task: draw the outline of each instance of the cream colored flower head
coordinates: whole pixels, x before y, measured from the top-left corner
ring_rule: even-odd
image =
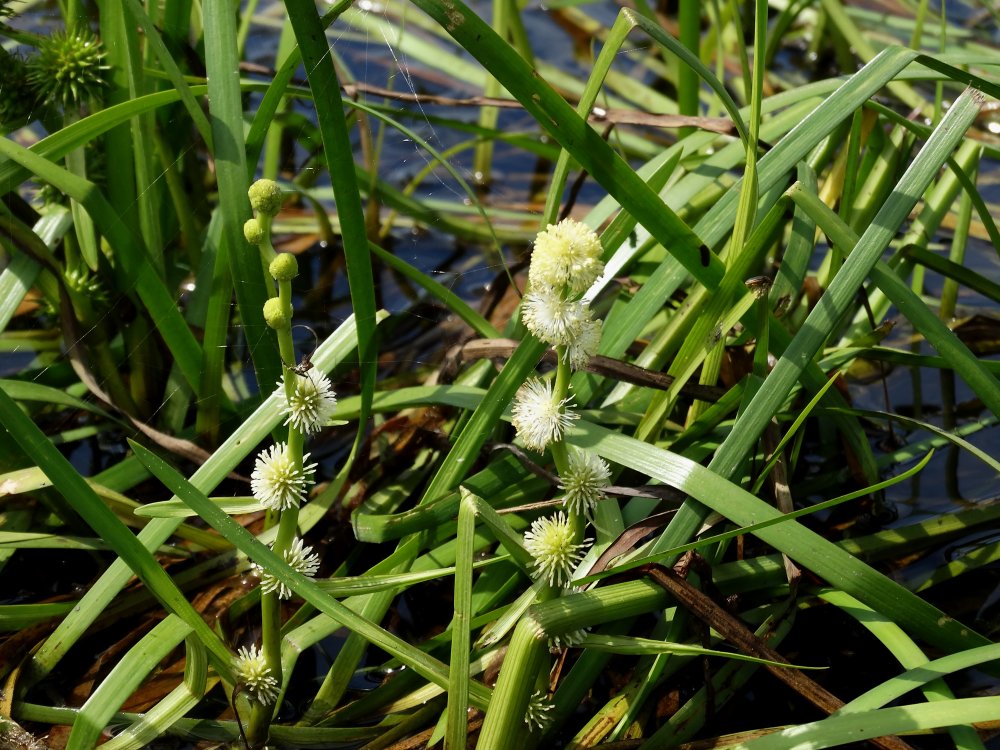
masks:
[[[556,400],[552,383],[538,378],[530,378],[524,382],[515,395],[513,404],[511,421],[516,430],[517,435],[528,449],[541,453],[551,442],[561,440],[565,431],[579,415],[566,408],[571,399]]]
[[[278,697],[278,684],[267,665],[263,654],[255,644],[248,647],[241,647],[233,661],[233,669],[238,683],[242,685],[243,691],[248,697],[257,702],[266,705],[271,705]]]
[[[564,490],[563,504],[570,513],[591,516],[595,504],[605,497],[604,488],[609,485],[610,469],[607,463],[597,454],[570,446],[568,453],[568,464],[564,475],[560,476],[560,489]]]
[[[293,428],[304,434],[309,435],[319,431],[328,423],[336,409],[336,397],[330,381],[326,374],[310,371],[305,374],[291,372],[287,375],[294,378],[294,392],[290,399],[282,382],[278,382],[282,401],[281,412],[288,416],[284,424]]]
[[[534,560],[533,566],[536,579],[547,579],[550,586],[567,586],[571,580],[573,569],[579,562],[589,544],[585,543],[576,544],[573,540],[574,534],[569,520],[564,512],[560,511],[554,515],[535,520],[524,536],[524,546]]]
[[[533,286],[530,292],[524,296],[522,307],[522,317],[526,326],[533,335],[552,346],[563,346],[572,342],[579,334],[580,329],[590,318],[589,308],[584,302],[566,300],[555,290],[550,287]]]
[[[600,342],[602,330],[602,321],[592,319],[590,307],[585,302],[564,299],[559,293],[548,287],[534,288],[525,296],[522,303],[522,318],[529,331],[538,338],[553,347],[565,347],[565,356],[573,370],[583,369],[597,352]]]
[[[536,237],[529,270],[529,281],[534,289],[546,287],[567,291],[569,295],[576,296],[587,290],[603,271],[604,266],[601,260],[602,246],[596,233],[587,226],[572,219],[565,219],[554,225],[551,224]]]
[[[258,455],[251,477],[251,488],[254,498],[262,505],[270,510],[281,511],[298,506],[305,500],[308,487],[312,480],[311,476],[317,464],[305,464],[310,455],[304,454],[301,467],[297,466],[289,453],[287,443],[278,443],[264,450]]]
[[[575,371],[584,370],[590,361],[598,352],[602,333],[602,321],[588,318],[581,322],[574,337],[568,344],[565,355],[569,362],[571,369]]]
[[[295,538],[292,544],[283,554],[284,561],[295,571],[310,578],[315,576],[320,566],[319,554],[313,553],[311,546],[305,546],[301,538]],[[283,583],[257,563],[252,563],[252,568],[261,581],[261,589],[266,593],[277,592],[279,599],[286,600],[291,598],[293,592]]]

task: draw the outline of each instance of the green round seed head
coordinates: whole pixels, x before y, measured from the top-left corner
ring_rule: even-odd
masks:
[[[277,296],[269,299],[265,302],[263,309],[263,313],[266,323],[273,329],[279,329],[286,328],[290,325],[291,315],[291,311],[282,302]]]
[[[298,266],[296,257],[290,253],[280,253],[271,262],[269,266],[269,271],[274,280],[279,282],[292,280],[298,273]]]
[[[248,191],[251,206],[256,213],[272,217],[277,215],[281,208],[283,197],[282,189],[275,181],[268,179],[260,179],[253,183]]]
[[[105,54],[99,38],[86,31],[76,33],[58,32],[46,38],[39,48],[37,55],[30,60],[28,77],[41,99],[54,102],[66,109],[78,108],[93,99],[98,98],[104,85],[101,73],[109,67],[103,64]]]
[[[245,238],[248,243],[255,246],[259,246],[264,241],[265,237],[264,229],[256,218],[251,218],[245,222],[243,229]]]

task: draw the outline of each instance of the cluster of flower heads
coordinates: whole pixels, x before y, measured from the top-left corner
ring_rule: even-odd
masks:
[[[303,455],[301,465],[292,458],[286,443],[277,443],[263,450],[257,457],[251,477],[251,491],[256,500],[268,510],[281,511],[300,506],[305,500],[316,464],[308,464],[309,454]],[[285,424],[307,436],[318,432],[330,419],[336,408],[336,398],[329,379],[324,375],[311,372],[305,375],[289,372],[294,379],[290,395],[286,390],[283,382],[279,382],[277,392],[281,401],[280,412],[286,416]]]
[[[529,288],[522,305],[522,317],[529,331],[545,342],[562,350],[564,359],[560,366],[580,370],[597,351],[601,335],[601,322],[593,318],[590,308],[580,297],[603,272],[600,240],[594,232],[579,222],[567,218],[537,235],[529,271]],[[524,546],[533,558],[533,575],[553,586],[568,586],[587,545],[578,541],[569,517],[592,516],[594,507],[603,497],[611,475],[609,466],[600,456],[568,445],[565,465],[561,467],[560,482],[564,509],[553,516],[536,520],[524,537]],[[579,416],[570,408],[572,399],[556,392],[552,382],[534,376],[525,381],[514,397],[511,420],[520,440],[528,449],[541,453],[551,444],[562,441],[566,431]]]
[[[256,500],[273,514],[282,514],[297,508],[306,501],[316,466],[301,449],[304,438],[321,430],[330,420],[336,408],[336,398],[328,376],[286,364],[283,378],[278,382],[275,396],[289,432],[289,443],[280,442],[267,447],[258,454],[251,477],[251,491]],[[268,326],[277,331],[282,352],[291,346],[291,323],[290,284],[298,272],[296,257],[289,253],[276,254],[270,242],[270,222],[280,211],[284,195],[276,181],[266,179],[255,182],[247,193],[255,216],[244,225],[244,233],[249,244],[259,246],[271,276],[278,286],[278,295],[270,297],[264,304],[263,316]],[[233,666],[238,682],[251,700],[268,706],[278,698],[278,685],[265,655],[255,646],[240,649],[234,658]],[[297,536],[289,541],[286,537],[272,546],[292,570],[307,577],[314,577],[320,568],[320,557]],[[252,568],[261,581],[261,591],[280,600],[291,598],[293,592],[285,582],[259,564],[253,563]],[[294,517],[281,515],[279,529]],[[269,643],[267,624],[265,620],[264,638]]]
[[[577,296],[587,290],[605,269],[601,260],[602,246],[595,232],[581,223],[571,219],[565,219],[554,225],[550,224],[546,230],[537,235],[529,271],[529,281],[533,287],[547,287],[564,290],[569,294]]]
[[[596,233],[584,225],[571,219],[567,219],[550,226],[536,237],[529,273],[529,289],[523,301],[522,314],[525,325],[537,337],[552,346],[564,348],[565,356],[574,370],[582,369],[597,351],[601,333],[601,321],[593,319],[589,306],[578,297],[592,286],[604,268],[601,258],[602,247]]]

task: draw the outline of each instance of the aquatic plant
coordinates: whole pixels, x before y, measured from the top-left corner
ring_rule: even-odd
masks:
[[[499,0],[486,20],[458,0],[317,5],[286,0],[273,50],[255,42],[276,20],[269,7],[125,1],[100,4],[91,20],[77,1],[60,4],[65,29],[42,34],[0,2],[3,51],[0,241],[9,262],[0,276],[2,340],[13,355],[0,389],[5,504],[0,510],[0,670],[6,693],[0,739],[65,724],[67,748],[139,749],[170,735],[200,744],[531,747],[673,747],[697,739],[750,748],[826,747],[865,739],[900,749],[898,734],[947,729],[957,747],[979,747],[1000,703],[949,677],[997,659],[983,581],[1000,550],[993,539],[1000,385],[995,353],[997,213],[979,173],[1000,156],[991,101],[1000,97],[995,12],[964,26],[919,4],[910,16],[831,0],[747,5],[682,1],[669,19],[642,1],[610,18],[596,5],[558,3],[548,27],[539,12]],[[773,717],[740,708],[752,679],[783,681],[795,706]],[[869,686],[816,678],[811,666],[850,672],[844,638],[869,633],[848,645],[878,670]],[[364,78],[352,50],[385,39],[388,87]],[[594,48],[553,65],[541,36],[573,29]],[[460,248],[466,260],[438,269],[442,251]],[[781,655],[791,633],[801,665]],[[715,715],[741,734],[719,738]]]

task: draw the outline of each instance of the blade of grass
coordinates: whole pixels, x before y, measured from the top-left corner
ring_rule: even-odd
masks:
[[[996,98],[1000,98],[1000,86],[992,82],[908,49],[897,47],[889,47],[881,52],[869,63],[847,80],[773,147],[760,161],[758,175],[760,193],[764,193],[793,169],[810,151],[842,122],[914,61],[927,65],[951,78],[974,86]],[[726,192],[695,225],[694,230],[711,246],[717,245],[733,225],[734,210],[738,197],[738,191],[734,189]]]
[[[1000,697],[958,699],[934,703],[910,705],[834,716],[824,720],[800,725],[736,745],[747,750],[788,750],[808,744],[810,748],[819,749],[877,737],[957,725],[993,721],[1000,711]]]
[[[956,370],[994,414],[1000,414],[1000,383],[980,364],[979,360],[946,325],[884,261],[877,261],[870,270],[871,278],[887,297],[912,324],[933,345],[940,355],[953,364]],[[805,190],[794,187],[788,192],[798,205],[809,211],[812,217],[835,243],[847,249],[854,248],[851,252],[851,260],[862,245],[862,240],[828,207]],[[868,237],[871,233],[867,231],[863,237]]]
[[[126,652],[100,684],[90,695],[76,716],[66,746],[67,750],[89,750],[97,745],[102,732],[116,712],[147,676],[191,632],[191,627],[178,617],[170,616],[160,622],[136,644]]]
[[[284,726],[277,724],[271,728],[271,739],[276,743],[291,747],[329,747],[333,745],[349,745],[372,740],[382,731],[374,727],[340,728]],[[201,718],[184,718],[172,724],[169,731],[170,735],[189,742],[232,743],[240,741],[240,732],[236,721],[220,721]],[[79,709],[63,707],[57,707],[21,702],[15,704],[17,715],[25,720],[51,724],[71,724]],[[143,715],[131,712],[121,712],[112,717],[113,724],[126,725],[142,720]]]
[[[825,501],[814,504],[749,526],[745,526],[726,532],[700,538],[695,541],[656,554],[634,558],[610,567],[605,571],[574,580],[574,585],[581,586],[651,563],[657,563],[669,558],[673,558],[688,551],[706,547],[747,534],[753,534],[760,530],[807,515],[823,511],[854,499],[864,497],[909,479],[924,469],[934,454],[931,451],[917,464],[906,471],[877,484]]]
[[[171,579],[151,554],[100,499],[94,491],[40,430],[5,392],[0,389],[0,421],[11,434],[17,435],[20,445],[51,481],[53,485],[92,528],[108,543],[135,574],[142,580],[168,611],[173,612],[193,629],[213,656],[214,667],[222,674],[228,674],[230,656],[227,649],[177,588]]]
[[[122,289],[135,288],[189,384],[195,393],[199,392],[201,349],[180,314],[175,300],[156,273],[152,259],[147,257],[144,242],[129,231],[116,211],[93,183],[75,176],[51,163],[46,159],[19,146],[8,139],[0,139],[0,154],[18,163],[38,177],[51,183],[84,206],[111,247],[120,263],[123,277],[118,283]]]
[[[796,665],[772,661],[739,653],[709,649],[684,643],[677,643],[630,636],[589,635],[578,644],[579,648],[607,651],[612,653],[645,656],[666,653],[691,656],[713,656],[784,668],[805,669],[825,669],[825,667]]]
[[[819,594],[824,600],[838,606],[853,617],[876,637],[885,648],[891,652],[903,666],[910,669],[928,662],[927,657],[911,639],[894,623],[888,622],[852,597],[836,591],[827,591]],[[974,728],[970,726],[951,726],[948,731],[959,750],[985,750],[983,743],[979,738]],[[924,684],[921,690],[928,701],[941,701],[954,699],[954,695],[943,679],[937,679]],[[856,704],[851,707],[843,706],[838,713],[843,714],[863,710]]]
[[[735,476],[767,423],[780,408],[792,388],[854,298],[856,292],[938,170],[959,143],[980,109],[983,95],[971,89],[963,93],[910,165],[894,191],[860,239],[844,265],[772,370],[764,384],[737,419],[736,424],[709,464],[710,469],[726,479]],[[658,551],[686,542],[708,513],[685,502],[655,546]]]
[[[134,22],[141,26],[146,42],[151,48],[192,121],[207,146],[212,150],[212,137],[211,126],[203,110],[195,98],[192,90],[163,41],[158,30],[138,0],[126,0],[125,5],[127,12],[133,16]]]
[[[795,521],[784,522],[758,531],[755,535],[835,586],[852,595],[938,648],[954,651],[987,643],[982,636],[898,585],[859,560]],[[714,471],[690,460],[579,419],[568,432],[568,437],[577,445],[595,450],[605,458],[633,469],[672,486],[739,525],[750,525],[784,517],[782,513],[728,481]],[[664,534],[652,551],[657,553],[668,534]]]
[[[243,225],[250,216],[242,102],[239,67],[240,61],[236,41],[236,16],[228,0],[205,0],[203,7],[205,29],[204,38],[210,115],[213,131],[214,155],[222,223],[217,269],[228,264],[231,280],[217,283],[220,294],[231,285],[235,292],[243,330],[254,366],[260,392],[268,392],[281,375],[276,339],[263,320],[263,305],[269,295],[258,253],[248,246],[243,236]],[[224,313],[219,305],[206,321],[205,345],[200,366],[202,381],[199,396],[199,429],[215,433],[221,402],[221,376],[228,322],[228,303]]]
[[[469,674],[470,628],[473,578],[472,563],[476,513],[476,508],[469,492],[462,489],[463,499],[459,508],[454,591],[454,615],[451,626],[452,634],[446,732],[444,739],[445,750],[464,750],[467,742]]]
[[[160,218],[160,202],[164,186],[156,179],[155,148],[152,136],[153,124],[150,112],[143,112],[130,120],[129,137],[113,147],[105,140],[105,147],[109,149],[109,160],[123,156],[127,151],[129,161],[108,161],[117,167],[108,171],[109,196],[127,224],[131,224],[129,217],[133,210],[138,211],[138,227],[157,272],[165,276],[164,247]],[[113,101],[124,101],[146,93],[138,26],[129,16],[123,3],[101,3],[100,21],[102,38],[109,49],[112,66],[113,88]],[[113,186],[120,180],[124,184],[115,190]]]
[[[948,655],[919,665],[896,677],[892,678],[869,690],[848,703],[841,710],[841,714],[880,708],[897,699],[921,685],[944,677],[956,672],[1000,659],[1000,644],[991,644]]]
[[[106,750],[141,750],[159,737],[167,733],[171,727],[189,711],[195,707],[205,694],[207,681],[207,660],[204,648],[196,638],[188,637],[185,642],[184,681],[127,728],[102,745]]]
[[[287,12],[298,42],[313,98],[339,217],[352,303],[358,330],[358,358],[361,377],[361,411],[356,439],[352,454],[356,453],[367,427],[375,385],[377,360],[376,309],[374,286],[364,214],[354,170],[342,167],[355,161],[345,118],[339,80],[331,59],[323,24],[312,0],[286,0]]]
[[[153,110],[176,102],[180,95],[175,91],[166,91],[144,96],[114,105],[68,125],[33,144],[29,150],[52,161],[58,160],[74,149],[87,143],[140,113]],[[32,178],[33,170],[25,166],[0,153],[0,184],[6,189]],[[195,86],[190,89],[194,95],[203,95],[208,89],[204,86]]]

